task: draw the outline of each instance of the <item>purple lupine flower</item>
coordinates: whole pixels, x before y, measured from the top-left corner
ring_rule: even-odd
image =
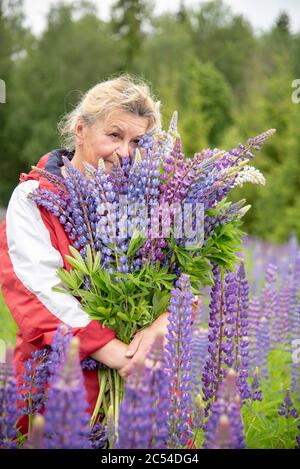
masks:
[[[276,131],[275,129],[268,129],[268,130],[252,138],[249,138],[246,146],[240,143],[239,143],[237,147],[229,151],[230,154],[236,157],[236,160],[241,159],[252,159],[253,155],[250,150],[259,151],[264,144],[268,139],[272,137]]]
[[[293,327],[291,335],[291,340],[292,348],[296,342],[297,345],[300,335],[300,300],[299,303],[295,309],[294,312],[292,322],[293,320]],[[298,394],[299,399],[300,397],[300,370],[299,363],[295,360],[294,359],[291,365],[291,374],[292,378],[291,389],[292,391],[296,391]]]
[[[205,425],[205,439],[204,448],[219,448],[238,449],[245,448],[245,439],[243,425],[241,415],[241,400],[236,381],[237,379],[237,373],[232,369],[230,369],[218,391],[216,400],[212,405],[211,414]],[[221,416],[227,416],[226,423],[223,417],[220,423]]]
[[[51,349],[48,360],[49,366],[49,384],[51,384],[56,377],[58,370],[62,364],[66,359],[67,354],[72,337],[71,327],[64,325],[66,324],[60,324],[54,334],[51,345]]]
[[[117,155],[114,152],[115,158],[113,158],[113,162],[114,161],[111,172],[107,177],[107,180],[112,183],[113,189],[113,191],[117,194],[126,194],[127,192],[127,179],[124,172],[124,166],[122,166]]]
[[[278,412],[279,415],[284,416],[287,420],[290,416],[296,419],[298,418],[298,413],[294,406],[291,396],[291,391],[288,389],[285,396],[284,401],[285,402],[281,403],[280,409]]]
[[[141,365],[136,365],[136,366],[125,385],[124,396],[123,400],[120,406],[119,427],[118,430],[119,436],[119,440],[116,445],[117,449],[144,449],[149,447],[149,442],[151,439],[151,425],[149,421],[149,416],[151,413],[151,399],[148,394],[147,381],[147,370]]]
[[[205,414],[205,406],[203,402],[202,398],[200,394],[198,394],[195,399],[194,402],[194,410],[192,424],[193,422],[193,429],[197,431],[203,427]]]
[[[224,298],[224,286],[219,267],[213,265],[214,285],[211,289],[211,295],[209,319],[208,325],[209,329],[208,339],[209,341],[208,350],[209,356],[206,361],[202,375],[202,380],[203,384],[202,388],[204,396],[204,401],[208,402],[215,397],[218,385],[221,381],[223,377],[222,357],[221,348],[221,342],[223,335],[223,328],[224,324],[223,320]]]
[[[202,375],[203,385],[204,401],[209,401],[215,398],[216,393],[226,374],[228,367],[237,366],[236,345],[236,334],[238,301],[238,286],[236,274],[230,273],[226,274],[224,281],[221,275],[220,269],[214,265],[213,270],[215,284],[211,290],[210,314],[209,319],[209,332],[208,336],[209,342],[208,348],[209,356],[205,364],[204,370]],[[208,404],[207,411],[211,405]]]
[[[249,302],[249,311],[248,309],[249,317],[249,334],[250,344],[249,348],[250,356],[249,355],[250,361],[250,366],[253,371],[256,366],[256,337],[259,324],[261,315],[261,307],[260,298],[257,296],[253,296]]]
[[[145,134],[144,134],[142,138],[140,139],[138,143],[138,147],[140,147],[146,150],[148,150],[152,149],[153,143],[153,135],[149,132]]]
[[[90,448],[93,449],[102,449],[106,446],[107,442],[107,429],[101,425],[100,421],[93,426],[93,427],[90,433],[89,438]]]
[[[161,161],[165,161],[170,154],[174,146],[175,139],[178,135],[177,125],[178,119],[178,114],[176,110],[172,116],[170,122],[169,127],[167,132],[163,131],[163,130],[159,132],[153,144],[153,151],[158,152],[161,156]]]
[[[42,189],[36,189],[28,195],[28,198],[32,200],[39,206],[43,207],[58,218],[60,222],[64,227],[64,229],[67,233],[76,228],[73,222],[70,218],[71,208],[68,206],[69,196],[60,191],[56,193],[47,189],[40,188]]]
[[[57,190],[66,192],[67,190],[66,186],[64,182],[64,178],[55,175],[43,169],[39,168],[35,166],[31,166],[32,170],[33,170],[39,174],[39,176],[44,178],[51,182]]]
[[[6,353],[6,363],[0,363],[0,448],[5,449],[11,449],[16,448],[16,439],[17,435],[16,426],[18,416],[17,407],[17,382],[13,362],[13,353],[12,349],[8,349]]]
[[[242,214],[241,210],[245,203],[245,199],[244,199],[236,203],[232,203],[232,204],[221,209],[220,214],[212,216],[204,215],[204,240],[203,245],[205,245],[207,241],[212,235],[216,228],[221,225],[225,225],[229,223],[234,219],[238,219],[241,218]]]
[[[278,318],[280,313],[279,309],[278,294],[276,286],[277,276],[277,266],[272,264],[268,264],[265,271],[266,282],[265,286],[262,292],[262,308],[270,329],[270,348],[274,347],[278,343],[279,339],[278,334],[279,336],[278,325]]]
[[[171,402],[172,410],[168,423],[169,429],[169,443],[172,448],[185,447],[191,434],[188,421],[192,406],[190,393],[191,387],[191,357],[192,327],[192,316],[193,294],[190,289],[190,284],[189,275],[182,274],[176,283],[176,288],[172,289],[169,310],[169,320],[167,338],[168,342],[166,348],[166,359],[170,382],[170,391],[172,398]]]
[[[150,378],[149,388],[155,399],[153,406],[154,414],[152,418],[152,438],[151,447],[155,449],[162,449],[168,447],[168,427],[167,423],[170,412],[170,404],[169,375],[166,369],[166,364],[164,352],[164,336],[162,335],[157,337],[150,351],[147,356],[147,359],[151,365],[152,371]]]
[[[208,338],[208,330],[201,327],[202,317],[202,311],[203,307],[200,298],[196,303],[193,315],[194,315],[193,329],[192,340],[192,349],[191,370],[192,378],[191,376],[192,386],[192,396],[193,398],[199,393],[202,373],[207,356]]]
[[[79,339],[75,336],[70,343],[65,362],[58,368],[56,373],[53,378],[49,391],[44,417],[46,422],[45,427],[45,445],[46,449],[85,449],[89,448],[89,416],[87,411],[88,407],[81,368],[80,367],[78,355],[79,347]]]
[[[293,274],[291,286],[292,292],[291,291],[292,296],[290,316],[290,336],[291,352],[293,352],[293,344],[299,339],[300,335],[300,292],[299,288],[300,280],[300,249],[299,249],[296,257],[293,269]],[[291,372],[292,378],[291,391],[297,391],[299,399],[300,397],[300,373],[299,364],[294,360],[291,366]]]
[[[159,172],[160,161],[157,154],[147,155],[142,159],[140,154],[137,150],[134,163],[128,179],[128,200],[131,202],[144,202],[147,198],[153,202],[158,201],[160,180],[160,170]]]
[[[91,371],[95,370],[99,368],[106,368],[106,366],[105,365],[89,356],[87,356],[80,362],[82,370]]]
[[[168,428],[167,423],[170,405],[168,380],[169,376],[165,369],[165,361],[163,353],[163,336],[158,336],[155,341],[147,357],[145,365],[137,364],[136,367],[125,386],[125,396],[121,404],[120,410],[119,427],[118,431],[119,435],[119,440],[117,444],[117,448],[166,448],[168,441]]]
[[[21,378],[22,380],[21,391],[18,400],[24,403],[19,410],[19,416],[27,414],[31,417],[42,410],[45,405],[48,396],[47,389],[47,384],[52,382],[53,376],[55,376],[57,369],[65,359],[67,349],[72,336],[71,329],[64,325],[60,325],[54,334],[51,346],[47,346],[42,349],[34,351],[24,365],[25,371]]]
[[[252,395],[248,385],[247,379],[249,375],[249,342],[248,338],[249,332],[248,311],[249,305],[249,286],[243,261],[240,265],[236,275],[238,280],[238,305],[236,329],[236,363],[238,374],[238,378],[237,382],[242,399],[247,399]]]
[[[270,349],[270,330],[267,318],[263,316],[260,318],[256,333],[255,347],[254,358],[254,363],[258,366],[262,373],[265,379],[269,379],[268,362],[268,357]]]
[[[278,298],[279,310],[278,325],[279,333],[278,338],[280,343],[285,344],[289,344],[289,329],[290,329],[289,325],[290,317],[292,310],[292,272],[289,272],[287,278],[283,280],[282,284],[280,288]]]
[[[71,339],[71,329],[64,325],[60,325],[54,333],[51,346],[44,347],[43,349],[34,351],[24,365],[25,371],[22,378],[21,392],[17,399],[24,403],[19,412],[20,416],[27,414],[31,416],[41,411],[45,404],[48,397],[47,384],[52,382],[53,377],[61,363],[65,359],[67,348]]]
[[[43,449],[44,447],[44,431],[45,421],[44,416],[40,415],[41,414],[36,414],[33,419],[31,429],[26,442],[24,445],[24,449]]]
[[[238,325],[237,324],[238,300],[238,293],[239,286],[237,281],[237,277],[235,273],[229,273],[225,275],[225,284],[224,293],[225,297],[223,313],[224,317],[223,340],[221,345],[222,351],[224,355],[223,360],[226,365],[230,368],[234,366],[237,368],[237,360],[239,352],[235,338]]]
[[[247,382],[248,374],[248,356],[249,352],[248,331],[248,300],[249,288],[245,272],[243,265],[241,265],[236,273],[230,273],[225,274],[223,283],[219,268],[213,266],[213,271],[215,279],[215,284],[211,291],[211,296],[209,326],[209,333],[208,338],[210,342],[208,347],[209,357],[206,362],[202,376],[203,386],[204,400],[209,401],[213,399],[216,395],[217,389],[225,376],[228,368],[234,367],[238,374],[238,385],[243,399],[250,397],[251,393]]]
[[[47,393],[46,386],[50,376],[49,363],[49,357],[51,348],[47,346],[43,349],[34,351],[29,359],[25,361],[24,366],[25,371],[21,378],[22,380],[21,391],[18,400],[24,403],[23,404],[19,411],[20,416],[27,414],[31,416],[42,410],[47,398]]]
[[[78,169],[71,163],[67,157],[62,156],[62,158],[65,168],[67,176],[64,181],[69,195],[69,205],[72,210],[71,215],[75,227],[72,234],[76,238],[74,242],[74,246],[77,250],[86,247],[89,243],[91,246],[92,252],[95,253],[95,246],[94,231],[92,228],[90,213],[95,214],[96,210],[94,200],[90,188],[90,183]]]
[[[233,430],[231,426],[229,417],[225,414],[221,414],[218,421],[215,432],[214,437],[214,441],[207,447],[210,449],[227,449],[234,448],[234,439]]]

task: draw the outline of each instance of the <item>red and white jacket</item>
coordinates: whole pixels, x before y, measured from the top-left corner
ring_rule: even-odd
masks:
[[[80,361],[103,346],[115,337],[115,333],[111,329],[102,327],[98,321],[90,319],[88,315],[82,308],[80,302],[70,295],[60,293],[53,291],[52,287],[60,285],[60,281],[56,274],[58,267],[70,268],[65,258],[65,254],[70,254],[68,248],[71,242],[56,217],[43,208],[40,208],[26,196],[37,187],[55,190],[51,183],[32,170],[27,174],[21,173],[20,182],[13,192],[7,209],[6,216],[0,227],[0,285],[7,305],[18,327],[14,357],[14,363],[20,386],[21,384],[20,376],[24,371],[24,363],[30,356],[32,352],[45,346],[51,344],[53,335],[59,325],[63,323],[72,328],[72,334],[80,339]],[[92,413],[98,394],[98,386],[97,371],[84,371],[84,379],[90,413]],[[65,150],[54,150],[41,158],[37,166],[57,175],[60,174],[61,157]],[[19,423],[22,432],[26,431],[28,420],[23,418]],[[68,154],[70,160],[73,154]]]

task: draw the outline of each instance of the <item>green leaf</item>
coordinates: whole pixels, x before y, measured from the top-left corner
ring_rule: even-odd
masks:
[[[80,282],[77,277],[72,271],[72,270],[69,272],[65,269],[61,267],[57,269],[57,275],[62,282],[64,284],[69,288],[74,290],[79,288],[80,284]]]
[[[109,286],[108,286],[105,278],[101,269],[100,269],[96,272],[91,274],[91,275],[92,280],[96,286],[106,293],[109,293]]]
[[[130,320],[126,314],[121,312],[119,312],[117,313],[117,317],[118,317],[126,322],[130,322]]]
[[[90,273],[93,269],[93,259],[92,255],[91,246],[89,245],[87,246],[86,255],[86,265],[89,272]]]
[[[65,293],[63,294],[69,293],[69,291],[65,289],[62,289],[58,287],[52,287],[52,290],[60,293]]]
[[[98,251],[96,254],[95,258],[94,259],[93,267],[92,268],[92,272],[94,273],[98,271],[100,266],[101,256],[100,252]]]
[[[139,231],[137,230],[135,230],[131,239],[129,245],[127,252],[127,256],[129,257],[133,255],[144,243],[145,241],[145,237],[141,235]]]
[[[97,306],[96,309],[96,311],[102,314],[107,317],[111,314],[111,309],[106,308],[102,306]]]
[[[65,257],[69,264],[76,269],[77,269],[87,275],[89,275],[89,272],[85,264],[83,259],[79,260],[67,255]]]
[[[155,317],[156,317],[167,309],[170,299],[170,293],[165,291],[156,290],[153,296],[152,302],[153,306],[153,313]]]

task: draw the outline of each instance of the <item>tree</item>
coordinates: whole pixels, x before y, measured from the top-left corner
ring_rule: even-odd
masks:
[[[110,25],[98,19],[90,9],[88,3],[84,2],[83,6],[79,4],[76,8],[71,5],[55,5],[49,10],[47,27],[43,34],[30,49],[26,59],[20,64],[18,76],[15,76],[16,88],[13,99],[15,107],[14,113],[10,115],[9,124],[9,132],[13,134],[14,120],[18,120],[18,151],[21,159],[28,164],[35,164],[43,154],[60,145],[56,129],[59,118],[66,112],[70,111],[87,89],[106,78],[116,70],[120,58],[111,39]]]
[[[140,56],[141,46],[145,36],[145,32],[143,30],[144,23],[150,15],[153,6],[149,2],[149,0],[118,0],[113,6],[111,11],[112,15],[112,26],[113,30],[120,42],[123,52],[123,59],[122,68],[131,71],[133,68],[136,58]]]
[[[23,26],[24,17],[22,9],[22,0],[0,0],[0,78],[5,81],[6,89],[6,100],[5,104],[0,104],[0,205],[5,206],[15,185],[17,184],[19,174],[26,168],[20,157],[19,151],[16,151],[16,143],[18,140],[18,120],[14,120],[13,130],[9,128],[9,122],[12,121],[14,114],[15,82],[19,69],[19,65],[26,56],[27,49],[33,40],[32,35]]]
[[[225,129],[231,124],[232,120],[231,116],[233,101],[231,90],[223,75],[210,63],[202,63],[196,59],[192,59],[185,69],[185,74],[180,75],[178,93],[181,112],[183,118],[185,139],[188,143],[188,150],[192,153],[198,151],[205,142],[214,147],[218,145]],[[202,128],[198,125],[202,120]],[[194,118],[190,119],[193,114]],[[192,135],[196,132],[196,135]]]
[[[256,44],[251,25],[240,15],[233,15],[230,8],[220,0],[213,0],[215,1],[204,2],[199,9],[194,12],[193,19],[193,33],[196,51],[199,59],[204,62],[211,62],[223,74],[233,90],[236,97],[242,102],[245,94],[247,77],[251,70],[251,66],[255,56],[255,46]]]

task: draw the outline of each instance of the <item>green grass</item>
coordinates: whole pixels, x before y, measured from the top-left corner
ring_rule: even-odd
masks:
[[[278,349],[271,352],[269,358],[269,365],[270,381],[262,380],[263,400],[254,402],[248,400],[246,404],[242,406],[242,417],[244,426],[246,445],[247,449],[291,449],[295,448],[296,440],[296,436],[299,432],[296,426],[300,424],[300,418],[295,419],[291,417],[287,420],[284,416],[277,415],[285,396],[286,390],[290,388],[290,377],[291,353]],[[196,443],[197,448],[201,448],[204,441],[204,433],[202,430],[197,434]],[[299,398],[294,392],[291,398],[300,416],[300,403]]]
[[[0,291],[0,339],[5,341],[6,344],[10,344],[15,346],[17,326],[10,313],[5,303],[1,290]]]
[[[278,415],[279,408],[284,399],[286,390],[290,388],[290,379],[291,353],[279,349],[271,352],[269,358],[269,368],[270,378],[269,382],[264,380],[262,384],[263,398],[262,402],[254,402],[252,406],[244,406],[243,411],[243,417],[246,433],[246,443],[248,448],[269,449],[280,449],[295,448],[296,436],[299,432],[296,426],[300,424],[300,419],[286,418]],[[300,406],[299,397],[296,392],[292,394],[292,398],[299,415],[300,415]]]

